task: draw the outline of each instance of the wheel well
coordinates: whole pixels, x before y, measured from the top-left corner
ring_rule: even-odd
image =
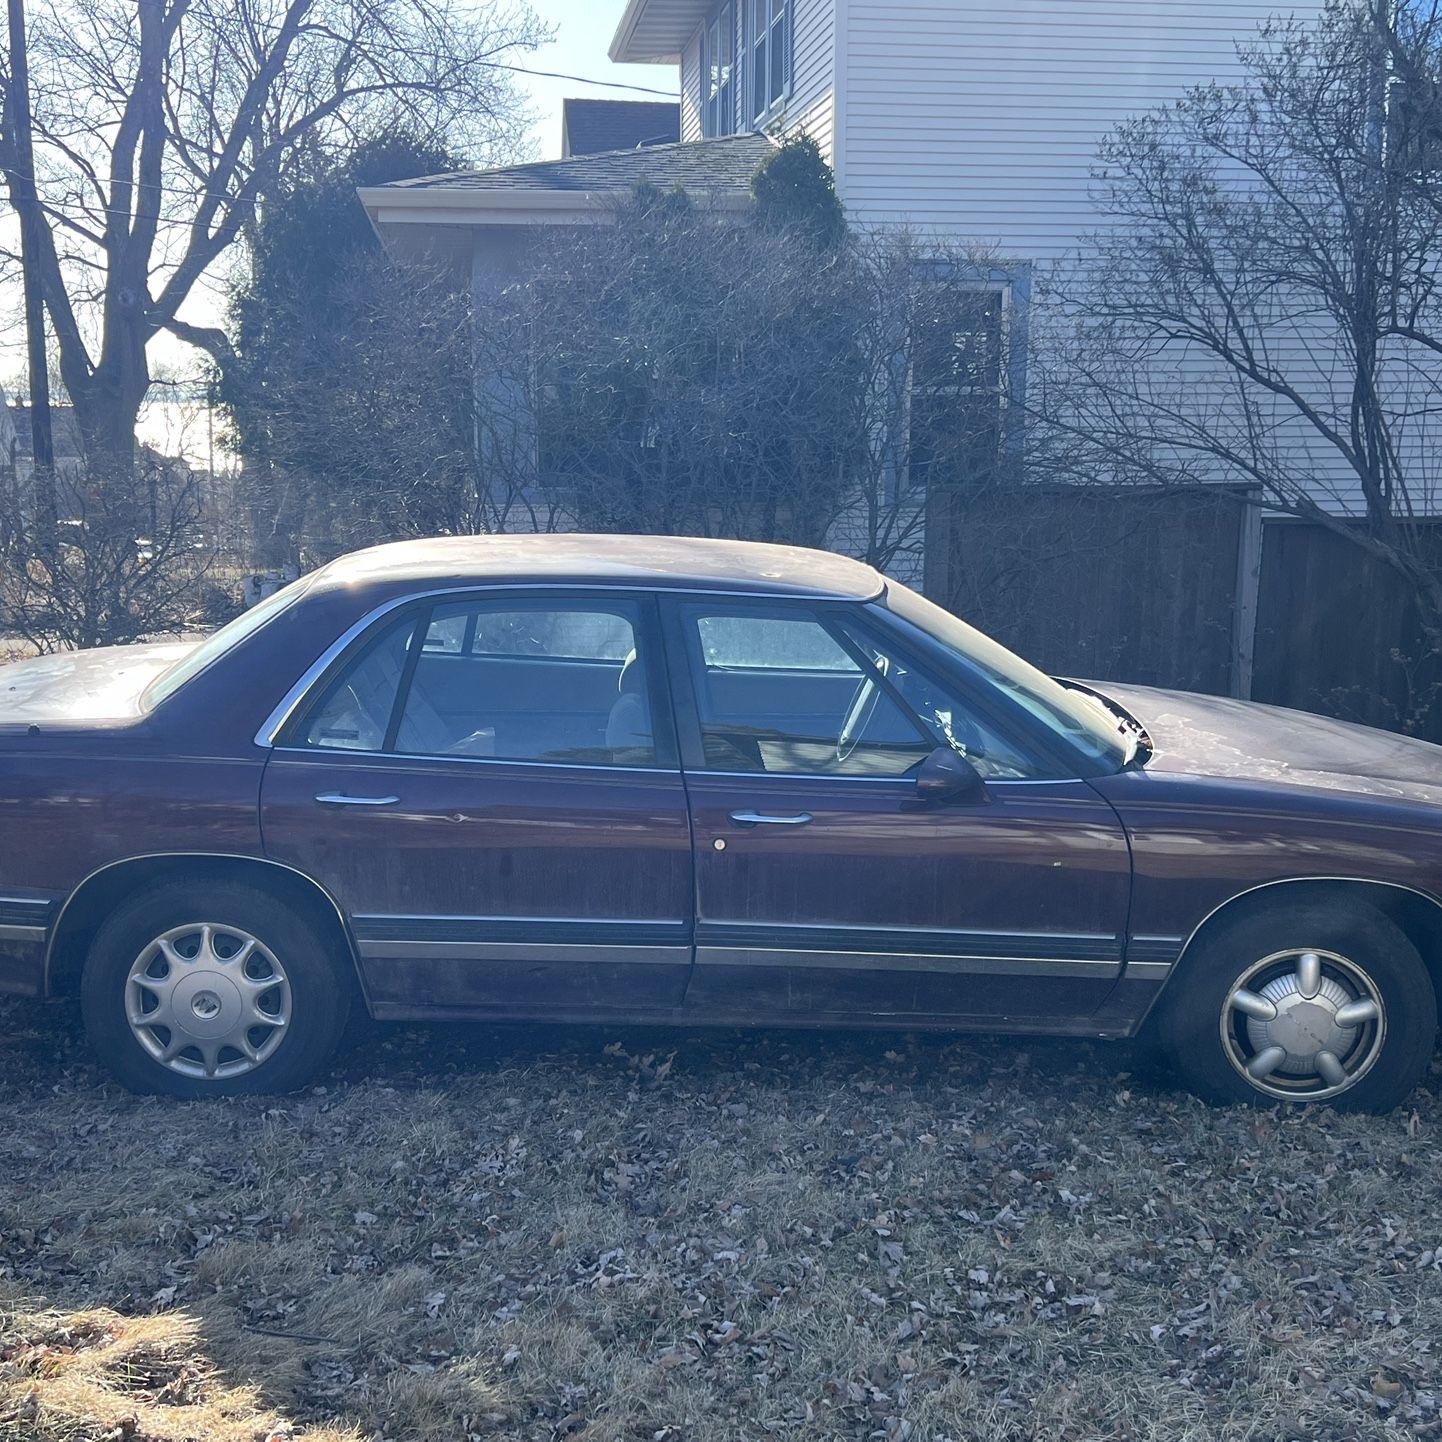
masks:
[[[1244,893],[1228,902],[1210,915],[1189,940],[1182,956],[1224,927],[1279,905],[1301,905],[1342,900],[1369,907],[1383,913],[1399,927],[1417,949],[1426,964],[1438,996],[1442,999],[1442,903],[1420,892],[1399,885],[1362,880],[1327,880],[1282,881]]]
[[[47,969],[47,992],[53,996],[75,995],[81,972],[94,933],[116,907],[146,889],[169,883],[242,882],[264,891],[290,906],[336,946],[349,961],[352,980],[363,997],[354,945],[337,905],[320,886],[301,873],[284,866],[257,858],[195,855],[135,858],[103,868],[84,880],[63,906],[49,950]]]

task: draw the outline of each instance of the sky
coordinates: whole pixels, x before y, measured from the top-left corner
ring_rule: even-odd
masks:
[[[626,0],[531,0],[533,11],[556,31],[556,40],[521,63],[537,68],[665,91],[665,96],[650,95],[639,91],[610,89],[536,77],[517,77],[525,82],[538,117],[534,131],[543,159],[558,158],[561,144],[561,101],[570,96],[627,99],[675,98],[677,79],[676,67],[660,65],[614,65],[606,55]]]
[[[521,74],[515,80],[529,98],[532,113],[528,149],[538,160],[560,157],[562,100],[574,96],[625,99],[661,99],[674,96],[678,76],[673,66],[615,65],[606,54],[625,5],[625,0],[529,0],[533,12],[555,35],[551,43],[518,58],[517,63],[532,69],[585,78],[580,80]],[[18,323],[23,307],[18,287],[0,286],[0,384],[8,387],[24,366],[23,333]],[[151,407],[152,414],[142,426],[143,438],[165,450],[192,452],[196,418],[187,410],[183,418],[171,415],[168,407]],[[181,315],[197,324],[217,324],[223,308],[223,289],[218,278],[204,278]],[[200,364],[197,352],[163,335],[151,344],[152,367],[183,376]],[[0,205],[0,235],[9,240],[14,234],[14,217],[8,206]],[[618,85],[644,87],[640,90],[612,88]]]

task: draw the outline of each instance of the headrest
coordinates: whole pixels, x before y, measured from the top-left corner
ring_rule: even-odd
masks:
[[[636,650],[632,649],[628,654],[623,664],[618,681],[618,690],[621,695],[639,694],[643,688],[643,672],[638,662]]]

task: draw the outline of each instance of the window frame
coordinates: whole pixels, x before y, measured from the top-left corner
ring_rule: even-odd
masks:
[[[673,711],[683,772],[750,780],[797,781],[899,785],[914,790],[914,776],[885,777],[796,772],[722,771],[706,765],[704,731],[694,668],[698,661],[704,667],[704,656],[697,655],[688,632],[686,610],[709,606],[724,614],[753,610],[767,616],[794,614],[817,621],[857,665],[862,675],[870,675],[913,725],[940,750],[950,743],[922,718],[852,639],[857,634],[900,659],[935,685],[952,693],[1029,762],[1056,774],[1029,778],[987,780],[987,787],[1061,785],[1082,781],[1084,772],[1073,749],[1033,717],[997,694],[984,694],[976,680],[937,666],[879,604],[797,598],[685,595],[663,598],[661,617],[672,687]]]
[[[702,138],[720,138],[735,135],[738,131],[738,112],[737,97],[740,68],[738,64],[735,0],[727,0],[713,10],[701,28],[699,112]],[[714,47],[722,40],[722,54],[727,53],[727,44],[723,37],[729,37],[730,64],[726,79],[718,85],[717,94],[711,95],[712,70],[715,59]]]
[[[448,589],[407,595],[371,610],[323,654],[276,710],[285,709],[266,741],[258,734],[257,743],[281,750],[334,758],[337,765],[385,763],[409,766],[419,761],[503,767],[538,767],[567,771],[601,771],[616,775],[679,772],[679,755],[667,665],[656,595],[639,589],[501,586]],[[436,609],[466,604],[492,605],[499,609],[585,609],[633,611],[637,653],[646,657],[644,667],[655,752],[652,762],[645,766],[403,751],[394,749],[394,738],[404,711],[403,701]],[[383,631],[403,624],[414,616],[414,627],[385,739],[390,749],[366,750],[319,746],[306,740],[306,731],[332,685]]]
[[[796,0],[743,0],[745,24],[742,28],[745,59],[741,89],[745,114],[751,128],[759,128],[775,118],[791,97],[794,79],[794,25]],[[779,91],[773,94],[770,82],[772,66],[772,45],[779,40],[782,51],[782,79]],[[765,5],[767,21],[762,34],[756,33],[756,8]],[[766,82],[766,104],[758,108],[757,79],[764,74]]]
[[[912,283],[920,290],[944,286],[995,302],[996,322],[994,382],[975,386],[939,379],[929,382],[917,376],[917,350],[914,322],[908,322],[907,366],[905,391],[906,462],[897,477],[898,500],[921,502],[936,488],[934,461],[928,466],[917,465],[917,401],[948,404],[955,408],[973,398],[986,397],[994,406],[996,432],[994,462],[999,463],[1005,447],[1008,427],[1008,367],[1012,344],[1013,311],[1015,302],[1012,285],[993,276],[958,282],[935,280],[922,273]],[[941,483],[965,489],[965,481],[954,477]]]

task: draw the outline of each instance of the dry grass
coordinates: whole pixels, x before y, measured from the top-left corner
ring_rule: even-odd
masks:
[[[971,1439],[1333,1439],[1442,1437],[1442,1103],[1436,1078],[1393,1118],[1210,1111],[1155,1080],[1126,1076],[1126,1049],[966,1039],[411,1029],[384,1033],[347,1059],[331,1084],[298,1098],[193,1106],[134,1099],[101,1081],[63,1011],[11,1002],[0,1012],[0,1439],[388,1439],[398,1442],[575,1438],[590,1442],[724,1442],[742,1438]]]

